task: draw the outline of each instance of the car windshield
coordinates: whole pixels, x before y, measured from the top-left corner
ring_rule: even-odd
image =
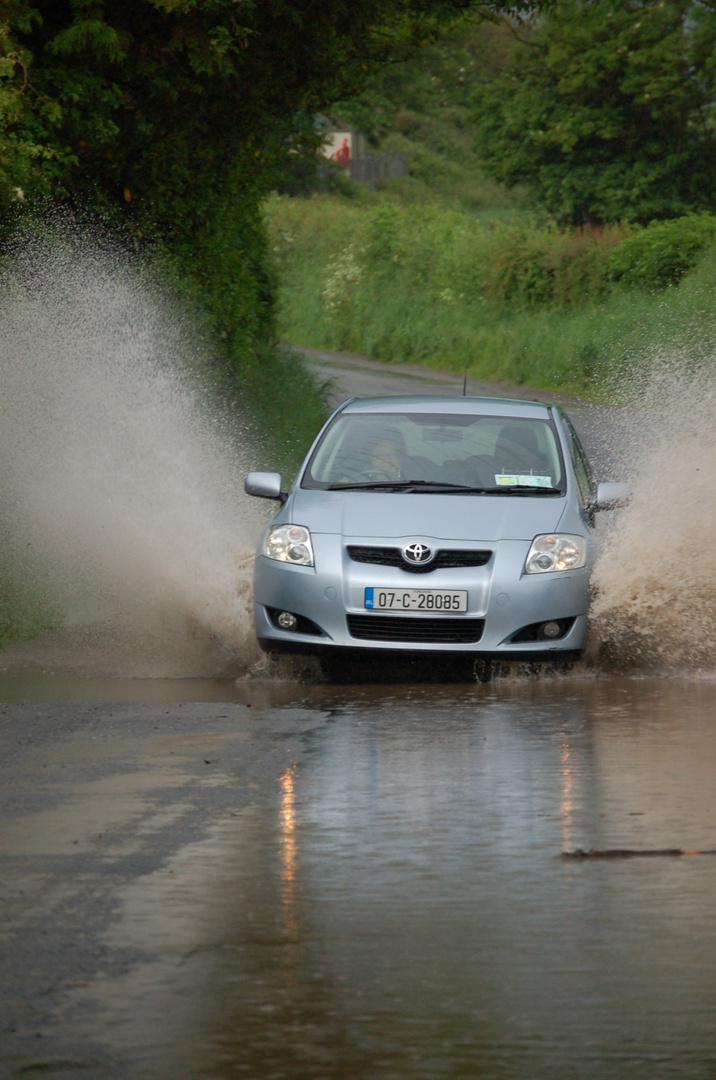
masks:
[[[564,474],[559,444],[552,423],[546,419],[513,417],[507,415],[400,413],[342,413],[334,419],[313,454],[302,479],[302,487],[338,490],[365,489],[430,493],[472,493],[545,495],[564,493]]]

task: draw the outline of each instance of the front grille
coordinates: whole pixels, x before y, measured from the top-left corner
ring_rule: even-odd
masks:
[[[484,628],[484,619],[416,617],[377,615],[364,615],[348,614],[347,619],[349,633],[353,638],[364,640],[402,642],[456,644],[475,643],[480,641]]]
[[[427,573],[439,569],[448,569],[485,566],[492,554],[491,550],[459,549],[448,549],[438,550],[433,560],[426,564],[412,564],[404,561],[401,548],[358,546],[349,545],[347,549],[350,558],[356,562],[393,567],[412,573]]]

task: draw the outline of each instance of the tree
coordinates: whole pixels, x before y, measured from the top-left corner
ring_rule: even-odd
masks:
[[[26,207],[38,196],[100,209],[119,219],[144,245],[157,240],[177,258],[183,274],[193,282],[214,319],[217,357],[259,414],[278,379],[286,384],[285,360],[272,349],[274,331],[272,274],[260,209],[261,199],[274,185],[290,149],[296,146],[297,116],[306,117],[355,92],[377,65],[399,58],[435,36],[466,11],[492,16],[502,0],[252,0],[0,0],[0,232],[14,200],[24,194]]]
[[[507,20],[483,21],[465,19],[435,42],[424,47],[415,55],[399,63],[383,65],[368,79],[365,89],[356,97],[335,107],[335,115],[359,128],[377,153],[403,156],[409,184],[401,185],[404,198],[411,191],[413,197],[441,200],[473,210],[516,205],[518,200],[485,176],[474,145],[473,99],[476,85],[497,75],[505,66],[513,38]]]
[[[490,12],[500,7],[494,0],[360,0],[207,0],[4,0],[0,5],[0,78],[5,97],[0,97],[0,163],[5,173],[0,195],[9,198],[13,187],[69,192],[88,191],[168,231],[196,228],[222,179],[240,163],[246,184],[268,185],[297,111],[317,110],[361,87],[371,69],[436,36],[437,31],[468,9]]]
[[[519,31],[507,73],[484,86],[476,107],[478,149],[489,172],[509,185],[528,183],[537,197],[560,220],[576,224],[664,218],[713,207],[716,196],[716,129],[714,125],[716,6],[709,0],[560,0],[546,17]]]

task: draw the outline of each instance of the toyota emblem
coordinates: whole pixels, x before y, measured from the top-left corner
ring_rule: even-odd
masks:
[[[425,544],[417,542],[408,545],[403,548],[402,554],[405,561],[414,564],[425,564],[431,561],[433,557],[433,552],[431,548]]]

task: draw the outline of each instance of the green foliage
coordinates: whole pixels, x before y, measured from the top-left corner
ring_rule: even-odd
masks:
[[[372,152],[402,155],[407,175],[400,180],[385,181],[383,186],[394,200],[425,203],[439,201],[493,218],[508,215],[520,200],[486,175],[475,149],[472,113],[475,96],[484,80],[493,77],[505,66],[512,36],[504,22],[475,23],[468,20],[422,49],[417,56],[380,68],[369,79],[363,93],[334,107],[335,113],[367,134]]]
[[[302,147],[309,146],[306,117],[361,88],[377,65],[399,60],[430,40],[466,10],[492,13],[500,4],[473,0],[365,0],[358,6],[346,0],[178,0],[5,0],[0,13],[0,201],[0,233],[16,199],[70,200],[119,221],[141,244],[171,252],[182,275],[195,281],[213,323],[221,365],[262,418],[271,414],[270,398],[299,361],[277,356],[274,346],[274,283],[258,206]],[[315,391],[294,373],[294,384],[304,388],[279,421],[288,424],[288,444],[305,439],[320,407]],[[262,378],[273,363],[278,378]]]
[[[24,596],[16,602],[12,601],[4,601],[0,597],[0,650],[16,642],[32,638],[52,628],[56,623],[56,619],[48,615],[48,609],[40,603],[30,604]]]
[[[476,84],[494,76],[506,66],[512,36],[507,25],[500,22],[478,22],[466,21],[444,34],[436,41],[425,45],[417,55],[380,68],[369,78],[362,93],[336,107],[366,135],[374,146],[395,131],[408,136],[418,133],[437,148],[445,150],[440,140],[456,138],[459,129],[471,128],[471,107]],[[469,142],[463,148],[470,153]]]
[[[681,276],[694,266],[701,254],[712,244],[716,230],[716,218],[706,213],[638,227],[585,228],[567,231],[548,231],[524,227],[511,230],[506,243],[490,256],[485,292],[488,297],[514,309],[554,305],[565,308],[580,306],[591,300],[598,301],[619,285],[656,290],[677,283]]]
[[[302,109],[294,118],[294,128],[290,140],[284,168],[277,189],[280,193],[295,196],[304,196],[315,191],[326,191],[341,192],[349,197],[358,192],[357,186],[352,184],[344,168],[332,161],[327,160],[323,153],[319,152],[324,139],[324,133],[317,125],[315,115]]]
[[[513,239],[497,250],[490,260],[490,270],[486,284],[486,292],[489,297],[515,308],[537,306],[547,303],[552,297],[555,271],[549,260],[554,245],[550,234],[532,233]]]
[[[624,232],[616,227],[609,229],[588,228],[567,232],[522,226],[512,229],[498,249],[491,253],[485,291],[488,298],[515,310],[553,304],[565,308],[581,306],[591,300],[600,300],[611,288],[611,259],[613,250],[623,240]]]
[[[707,213],[664,222],[654,222],[647,227],[636,230],[622,241],[610,255],[609,267],[611,278],[629,284],[658,288],[678,283],[680,279],[696,262],[701,253],[712,244],[716,233],[716,217]]]
[[[41,163],[47,163],[58,155],[48,147],[38,144],[30,135],[22,131],[23,103],[26,75],[30,57],[26,50],[14,47],[7,24],[0,23],[0,206],[22,199],[24,190]],[[23,83],[18,82],[17,72],[22,72]]]
[[[320,395],[299,359],[275,347],[274,280],[259,204],[306,141],[306,117],[359,90],[375,66],[403,58],[466,10],[493,12],[500,4],[473,0],[290,0],[7,0],[0,7],[0,236],[9,237],[19,207],[42,208],[58,200],[80,213],[112,222],[141,249],[170,262],[186,300],[201,309],[213,341],[217,370],[251,412],[267,463],[291,471],[325,413]],[[16,598],[0,599],[0,644],[13,630],[29,634],[36,624]]]
[[[493,11],[500,5],[466,0],[365,0],[358,6],[343,0],[277,0],[271,5],[244,0],[6,0],[0,25],[4,37],[5,79],[13,91],[15,137],[24,145],[50,148],[53,162],[36,157],[32,176],[23,175],[29,189],[91,192],[92,199],[122,206],[144,232],[151,228],[168,236],[187,234],[205,221],[224,179],[239,167],[247,184],[264,189],[275,181],[297,113],[314,111],[361,88],[371,69],[404,56],[419,43],[433,39],[441,27],[467,9]]]
[[[536,198],[561,221],[576,224],[667,218],[711,208],[716,198],[714,103],[716,68],[713,62],[713,42],[716,35],[716,8],[693,0],[603,0],[598,4],[575,0],[560,0],[539,23],[522,25],[507,71],[488,83],[476,101],[477,149],[490,173],[508,185],[529,184]]]
[[[284,339],[309,347],[345,349],[392,362],[411,361],[460,372],[468,354],[473,375],[597,396],[604,394],[619,367],[643,359],[659,348],[688,349],[703,362],[712,354],[716,331],[712,297],[716,282],[716,252],[713,219],[707,216],[654,224],[644,228],[583,229],[566,232],[529,225],[484,226],[470,215],[436,207],[407,207],[376,198],[357,203],[329,197],[306,200],[274,199],[266,206],[280,281],[279,323]],[[673,267],[676,255],[682,261],[678,287],[665,288],[673,279],[665,272],[657,281],[656,267]],[[634,252],[631,274],[622,273],[628,251]]]

